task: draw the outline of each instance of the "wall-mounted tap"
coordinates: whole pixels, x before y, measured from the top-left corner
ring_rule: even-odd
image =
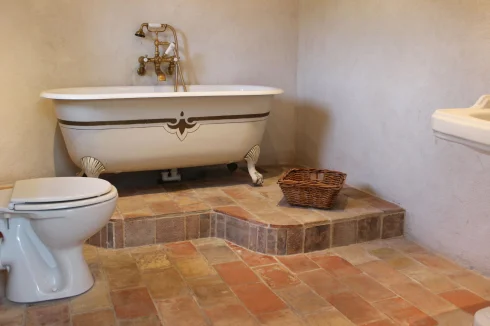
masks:
[[[174,75],[174,91],[178,91],[179,77],[184,90],[185,92],[187,90],[182,71],[179,64],[180,60],[177,35],[175,29],[171,26],[166,24],[152,23],[143,23],[134,35],[142,38],[146,37],[144,30],[145,27],[148,32],[152,32],[156,34],[156,39],[154,43],[155,48],[154,57],[140,56],[138,60],[139,64],[137,71],[138,75],[142,76],[146,74],[146,65],[149,63],[153,63],[155,68],[155,72],[159,81],[166,81],[166,76],[161,67],[164,64],[168,64],[167,70],[166,70],[169,75]],[[173,34],[174,42],[159,41],[159,33],[165,32],[168,28]],[[162,56],[160,55],[160,46],[168,46]]]

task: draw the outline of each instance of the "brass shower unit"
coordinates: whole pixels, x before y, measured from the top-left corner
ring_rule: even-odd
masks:
[[[138,75],[142,76],[146,74],[146,67],[147,63],[153,63],[158,80],[159,81],[166,81],[166,76],[162,69],[162,64],[168,64],[166,71],[169,75],[174,75],[174,91],[178,92],[179,78],[185,92],[187,92],[187,88],[180,65],[180,61],[178,40],[176,30],[171,26],[167,24],[143,23],[137,31],[136,30],[135,36],[145,38],[146,36],[144,29],[148,31],[156,34],[156,38],[154,42],[155,50],[154,57],[140,56],[138,60],[139,64],[139,68],[137,70]],[[172,42],[159,41],[159,33],[164,33],[168,28],[173,34],[174,41]],[[164,53],[160,56],[160,46],[168,46]],[[173,50],[174,55],[170,55]]]

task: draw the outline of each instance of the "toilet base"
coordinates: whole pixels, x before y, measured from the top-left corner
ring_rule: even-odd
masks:
[[[78,295],[89,290],[94,285],[94,278],[83,256],[83,242],[70,248],[52,248],[48,250],[47,246],[41,241],[31,227],[31,220],[24,218],[11,218],[7,226],[7,220],[0,220],[0,228],[7,239],[0,245],[0,265],[7,268],[8,272],[6,286],[6,298],[13,302],[26,303],[59,299]]]
[[[474,326],[490,326],[490,307],[479,310],[480,311],[476,312],[474,320]]]
[[[81,284],[76,289],[72,289],[69,291],[62,291],[55,293],[37,293],[33,296],[29,296],[23,295],[19,296],[14,294],[17,289],[9,290],[9,286],[7,284],[6,298],[10,301],[16,303],[33,303],[54,300],[67,298],[72,297],[83,294],[91,289],[96,282],[93,281],[89,283]],[[25,292],[25,289],[21,290]],[[31,299],[35,296],[35,299]]]
[[[52,252],[56,266],[50,270],[43,270],[42,272],[38,269],[22,268],[22,266],[17,264],[10,269],[7,276],[6,296],[9,301],[21,303],[28,303],[45,301],[65,298],[79,295],[86,292],[92,288],[95,282],[94,278],[89,268],[82,255],[82,246],[61,252]],[[63,270],[62,274],[57,272]]]

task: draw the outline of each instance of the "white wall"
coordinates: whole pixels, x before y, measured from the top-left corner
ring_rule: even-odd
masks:
[[[255,84],[282,87],[286,92],[275,103],[263,143],[262,163],[291,163],[294,158],[294,103],[296,88],[297,37],[298,29],[297,0],[254,0],[240,1],[218,0],[148,0],[144,1],[96,0],[21,0],[3,2],[0,14],[0,131],[0,185],[17,179],[68,174],[73,173],[73,166],[68,157],[49,101],[38,99],[42,90],[61,87],[156,84],[154,75],[142,78],[136,75],[137,59],[142,54],[154,54],[151,40],[138,38],[133,35],[141,23],[151,21],[171,24],[179,30],[182,54],[188,83],[211,84]]]
[[[407,209],[406,234],[426,246],[483,272],[490,273],[490,156],[483,155],[462,146],[435,139],[430,126],[430,116],[436,108],[467,107],[473,104],[479,96],[490,92],[490,0],[396,0],[301,0],[300,5],[300,29],[298,79],[298,95],[300,99],[297,109],[298,126],[297,155],[300,163],[347,171],[349,183],[362,187],[400,204]]]

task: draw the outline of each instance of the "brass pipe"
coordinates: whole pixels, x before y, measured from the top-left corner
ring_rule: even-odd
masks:
[[[146,72],[146,63],[151,62],[154,64],[156,73],[159,81],[165,81],[166,79],[165,73],[161,70],[161,63],[169,63],[169,70],[174,70],[174,91],[177,92],[179,84],[179,77],[185,92],[188,92],[187,88],[179,61],[180,59],[178,39],[176,30],[170,25],[166,24],[161,24],[160,28],[149,29],[149,23],[143,23],[135,34],[137,37],[145,37],[144,28],[149,32],[153,32],[156,33],[156,40],[154,41],[155,51],[154,58],[142,57],[138,59],[140,65],[137,71],[139,75],[144,75]],[[169,46],[171,43],[164,41],[159,41],[158,37],[159,33],[165,32],[168,28],[172,32],[175,46],[173,56],[168,56],[164,53],[161,57],[159,46]]]

